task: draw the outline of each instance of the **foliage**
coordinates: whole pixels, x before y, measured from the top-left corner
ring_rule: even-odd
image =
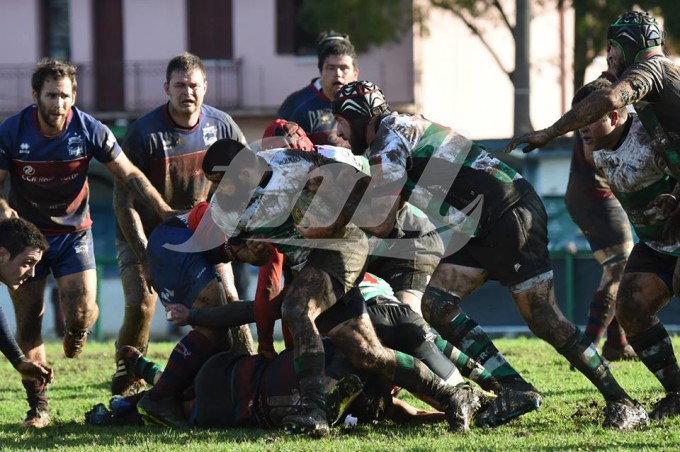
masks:
[[[680,16],[680,2],[673,0],[575,0],[571,2],[574,8],[575,16],[574,71],[574,89],[580,88],[586,81],[584,76],[587,66],[591,64],[594,58],[606,53],[607,44],[606,35],[609,24],[624,12],[635,9],[648,11],[659,19],[667,18],[664,22],[664,27],[666,34],[666,50],[670,52],[680,44],[680,23],[669,19]],[[558,3],[569,3],[562,0]]]
[[[95,427],[83,425],[84,415],[94,404],[109,401],[108,389],[113,366],[113,344],[89,342],[81,358],[74,360],[63,359],[60,343],[48,343],[47,353],[56,372],[56,379],[49,392],[53,425],[43,430],[24,430],[18,426],[27,409],[18,375],[5,360],[0,361],[0,401],[0,450],[49,450],[98,451],[124,450],[128,452],[179,450],[202,452],[224,450],[266,451],[351,450],[383,451],[406,450],[644,450],[677,450],[680,446],[680,418],[655,422],[646,430],[624,433],[603,430],[598,425],[602,420],[604,403],[591,384],[577,372],[569,371],[567,363],[547,344],[536,339],[519,338],[495,340],[497,345],[518,370],[541,390],[544,400],[541,409],[500,428],[489,430],[473,429],[467,436],[448,433],[444,424],[400,427],[390,424],[358,427],[352,430],[337,429],[327,439],[315,440],[297,436],[289,436],[279,431],[235,429],[231,430],[208,430],[170,429],[147,427]],[[663,393],[656,379],[638,362],[621,362],[611,366],[620,383],[648,409]],[[163,362],[173,348],[171,343],[155,343],[150,346],[152,359]],[[420,403],[408,395],[404,395],[412,404]],[[680,339],[673,338],[676,349],[680,346]]]
[[[333,29],[349,35],[352,42],[358,52],[364,52],[372,45],[380,46],[392,41],[397,41],[412,28],[413,20],[412,12],[403,0],[304,0],[299,11],[298,22],[302,28],[311,33],[317,33]]]

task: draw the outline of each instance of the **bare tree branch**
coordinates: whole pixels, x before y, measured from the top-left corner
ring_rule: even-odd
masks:
[[[451,12],[456,16],[462,20],[463,22],[472,33],[477,36],[484,47],[485,47],[501,70],[506,73],[512,82],[512,72],[508,70],[504,67],[502,62],[499,56],[482,34],[478,28],[459,11],[451,9]]]

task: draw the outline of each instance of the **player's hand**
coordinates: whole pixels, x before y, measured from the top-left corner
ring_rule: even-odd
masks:
[[[666,193],[658,196],[647,205],[647,207],[643,213],[650,220],[656,223],[656,222],[665,220],[678,210],[678,199],[672,194]]]
[[[8,207],[4,209],[0,209],[0,221],[2,220],[14,218],[18,218],[19,216],[15,210]]]
[[[161,212],[160,216],[162,220],[166,220],[172,217],[174,217],[182,214],[187,212],[189,211],[183,210],[168,209]]]
[[[505,148],[504,152],[509,153],[520,145],[523,144],[528,144],[522,150],[525,154],[534,150],[534,149],[542,147],[552,140],[552,138],[545,129],[533,132],[522,135],[511,140]]]
[[[254,261],[263,261],[265,262],[269,260],[271,251],[265,240],[247,240],[246,244],[248,251],[252,256]],[[252,238],[263,238],[261,237],[254,237]]]
[[[188,324],[189,316],[189,309],[183,305],[175,303],[173,304],[168,304],[164,305],[166,312],[166,319],[175,325],[180,326],[184,326]]]
[[[40,363],[24,358],[15,365],[15,369],[26,379],[37,380],[43,384],[48,384],[52,382],[53,378],[53,369],[50,367]]]
[[[270,361],[274,359],[278,354],[273,348],[269,349],[270,348],[258,348],[258,354],[266,358],[266,359]]]

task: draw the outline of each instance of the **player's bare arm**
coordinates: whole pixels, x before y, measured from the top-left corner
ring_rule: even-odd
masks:
[[[121,153],[111,162],[104,164],[112,173],[135,197],[140,202],[153,210],[163,219],[165,219],[177,213],[166,203],[160,194],[152,185],[146,176],[135,166],[131,163],[125,155]]]
[[[598,120],[611,111],[636,102],[647,94],[647,89],[640,83],[636,83],[634,79],[626,79],[621,80],[609,89],[603,89],[591,94],[566,113],[550,127],[522,135],[510,141],[506,147],[504,152],[510,152],[521,144],[527,144],[523,151],[528,152],[545,145],[553,139],[566,133],[581,128]]]
[[[0,220],[18,217],[18,213],[10,207],[5,195],[4,188],[4,182],[8,173],[6,170],[0,170]]]
[[[134,198],[129,191],[119,180],[115,180],[113,194],[114,210],[117,221],[123,234],[136,256],[146,269],[147,267],[146,260],[146,256],[147,238],[145,234],[140,216],[134,206]]]

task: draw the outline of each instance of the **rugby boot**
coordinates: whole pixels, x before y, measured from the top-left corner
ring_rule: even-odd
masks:
[[[111,391],[112,395],[119,395],[128,396],[136,394],[144,390],[145,386],[144,382],[141,376],[136,373],[136,364],[138,359],[143,356],[143,352],[131,346],[125,346],[116,350],[116,360],[117,368],[112,377],[111,386]]]
[[[602,427],[621,431],[625,431],[649,426],[649,418],[645,410],[637,401],[622,399],[620,400],[608,401],[605,408],[604,419]]]
[[[449,426],[449,430],[453,432],[466,433],[470,431],[470,424],[475,415],[482,407],[488,403],[488,398],[465,382],[456,386],[447,386],[442,393],[437,398],[445,413]]]
[[[316,376],[301,378],[299,382],[300,394],[300,408],[298,412],[287,416],[283,418],[282,423],[284,430],[289,433],[299,433],[306,434],[313,437],[321,437],[326,436],[329,432],[329,427],[326,409],[326,392],[322,376]]]
[[[653,408],[649,414],[650,419],[659,420],[668,417],[672,417],[680,414],[680,393],[676,392],[669,392],[666,396],[655,403]]]
[[[87,340],[87,336],[92,333],[87,329],[76,329],[67,326],[63,339],[63,345],[64,355],[68,358],[75,358],[79,356],[83,349]]]
[[[531,385],[523,381],[518,381],[510,384],[505,384],[492,402],[475,416],[475,426],[481,427],[493,428],[507,423],[525,414],[536,410],[540,407],[542,400],[539,392]]]
[[[605,343],[602,349],[601,356],[610,362],[626,360],[637,360],[638,357],[633,348],[628,344],[623,347],[613,347],[609,346]]]
[[[326,396],[326,404],[327,420],[331,427],[336,425],[349,407],[362,391],[364,385],[360,378],[356,375],[350,374],[339,380],[334,387],[330,390]]]
[[[185,427],[187,424],[178,400],[173,397],[168,397],[157,400],[152,400],[148,391],[139,401],[137,405],[137,409],[145,425],[158,425],[172,427]]]
[[[47,404],[39,404],[27,411],[25,420],[22,422],[21,427],[26,428],[42,428],[47,427],[50,423],[50,418],[48,410]]]

